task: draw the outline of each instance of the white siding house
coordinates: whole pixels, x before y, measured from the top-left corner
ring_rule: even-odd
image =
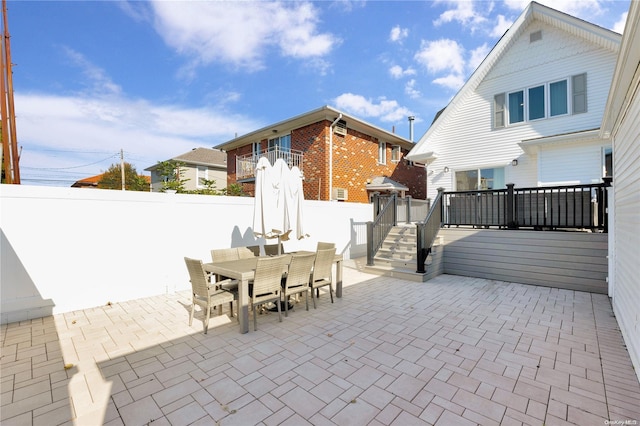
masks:
[[[406,159],[427,165],[427,197],[434,198],[439,186],[448,190],[499,189],[510,183],[523,187],[601,182],[605,156],[610,150],[610,141],[601,138],[598,131],[603,115],[621,38],[618,34],[536,3],[531,2],[408,155]]]
[[[601,129],[603,137],[610,137],[613,144],[613,187],[614,197],[612,217],[613,229],[610,233],[609,254],[610,261],[609,282],[609,291],[614,311],[637,375],[640,380],[640,119],[640,39],[640,2],[632,0],[627,20],[624,35]]]

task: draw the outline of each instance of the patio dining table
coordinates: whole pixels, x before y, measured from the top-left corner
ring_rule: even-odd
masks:
[[[248,294],[249,283],[254,277],[258,257],[253,257],[229,261],[205,263],[203,268],[209,273],[237,280],[238,282],[238,305],[237,309],[240,329],[240,333],[247,333],[249,329],[249,292]],[[342,298],[342,275],[343,259],[341,254],[336,254],[333,261],[336,265],[336,278],[335,283],[336,287],[335,291],[338,298]],[[307,253],[314,253],[309,251],[299,251],[292,253],[287,253],[285,261],[287,268],[291,260],[292,254],[298,253],[302,254]],[[283,274],[287,271],[284,269]]]

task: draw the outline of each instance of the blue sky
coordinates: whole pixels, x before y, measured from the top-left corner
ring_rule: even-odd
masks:
[[[101,173],[120,159],[120,149],[141,174],[145,168],[198,147],[212,147],[267,125],[328,105],[338,108],[382,128],[409,137],[408,115],[415,115],[415,140],[425,133],[436,112],[445,106],[528,3],[524,1],[338,1],[296,2],[60,1],[8,1],[8,17],[14,75],[13,79],[22,183],[30,185],[69,186],[76,180]],[[573,1],[558,0],[538,2],[621,33],[630,1],[587,0]]]

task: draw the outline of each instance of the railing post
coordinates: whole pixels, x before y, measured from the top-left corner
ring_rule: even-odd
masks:
[[[437,200],[439,196],[441,200],[440,206],[441,212],[441,227],[443,222],[445,222],[445,204],[444,194],[445,188],[443,187],[439,187],[438,189],[437,187],[438,194],[436,198],[436,200]],[[431,208],[431,206],[429,202],[429,211]]]
[[[424,246],[425,222],[416,222],[416,232],[417,246],[416,250],[417,256],[417,264],[416,273],[424,273],[426,272],[424,264],[427,256],[426,249]]]
[[[368,222],[367,223],[367,266],[374,266],[373,251],[374,253],[373,244],[374,222],[370,221]]]
[[[406,222],[407,224],[411,223],[411,196],[409,195],[405,197],[406,201]]]
[[[516,209],[515,205],[514,186],[513,182],[506,185],[507,189],[506,202],[506,222],[507,228],[512,229],[516,229],[517,225],[514,218]]]
[[[392,193],[393,211],[393,226],[397,226],[397,193],[393,192],[395,193]]]
[[[604,188],[601,188],[601,194],[603,207],[598,209],[603,212],[603,219],[597,222],[600,222],[604,230],[604,232],[608,232],[608,226],[609,222],[608,217],[609,217],[608,212],[608,199],[609,201],[608,192],[608,188],[611,187],[612,181],[612,177],[604,177],[603,180],[604,184]],[[600,199],[598,203],[600,206]]]

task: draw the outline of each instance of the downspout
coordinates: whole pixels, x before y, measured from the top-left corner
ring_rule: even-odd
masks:
[[[340,113],[336,119],[335,119],[330,126],[329,157],[329,200],[332,201],[333,178],[333,128],[342,117],[342,113]]]

